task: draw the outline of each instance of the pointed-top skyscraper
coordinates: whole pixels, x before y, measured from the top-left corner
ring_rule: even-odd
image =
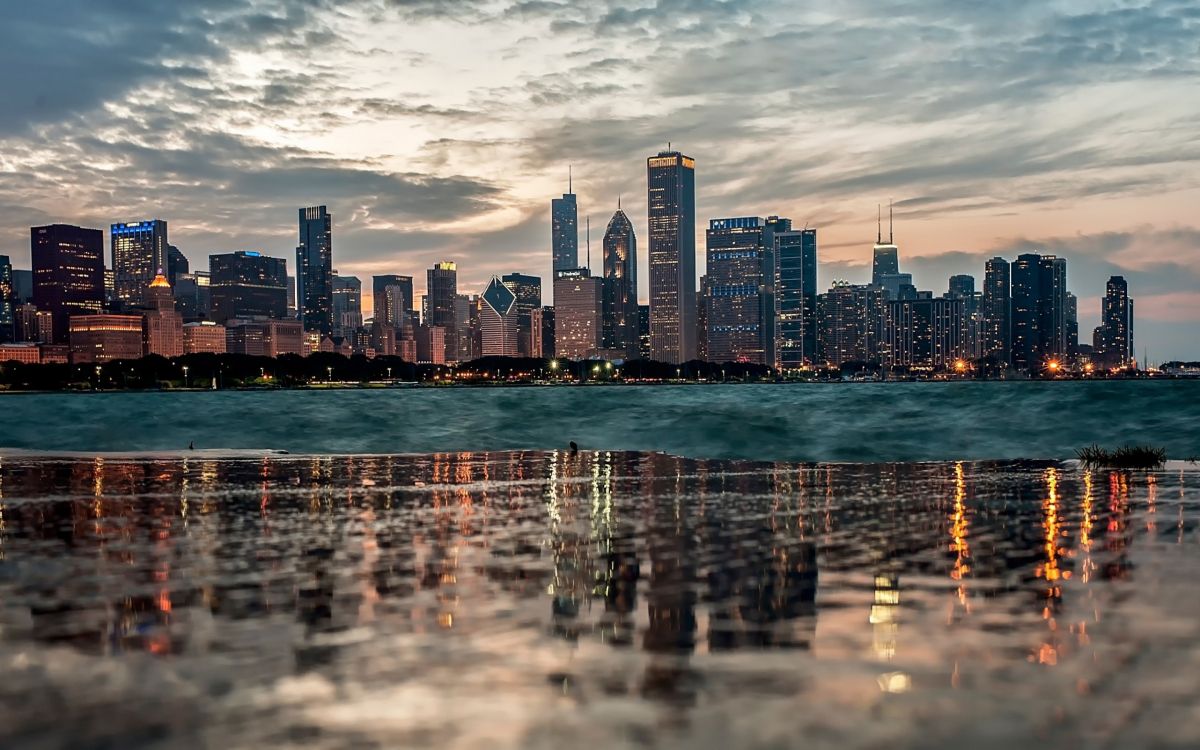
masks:
[[[576,196],[573,192],[573,178],[569,170],[568,191],[558,198],[552,200],[552,240],[553,270],[556,277],[560,272],[578,267],[578,213]]]
[[[889,204],[889,238],[887,244],[882,241],[881,207],[877,212],[877,241],[873,249],[872,284],[878,286],[885,286],[885,275],[899,275],[898,260],[898,248],[894,243],[892,208]]]
[[[637,264],[636,237],[632,223],[620,207],[618,200],[618,208],[608,224],[603,240],[604,310],[603,321],[603,345],[606,349],[623,350],[630,359],[638,356],[637,296],[636,268]]]
[[[679,365],[695,358],[697,349],[695,214],[695,160],[681,153],[668,150],[647,159],[648,197],[651,359]]]

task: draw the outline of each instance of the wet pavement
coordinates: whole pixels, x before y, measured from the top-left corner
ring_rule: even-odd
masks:
[[[7,747],[888,747],[970,742],[972,746],[1195,747],[1200,743],[1200,469],[1180,464],[1158,472],[1089,471],[1058,462],[807,465],[690,460],[654,454],[585,452],[366,457],[0,457],[0,745]]]

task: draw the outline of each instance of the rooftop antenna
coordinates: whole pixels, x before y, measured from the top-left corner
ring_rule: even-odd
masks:
[[[569,165],[569,177],[568,194],[571,194],[573,191],[573,165]]]
[[[618,210],[621,210],[621,195],[619,192],[618,199]]]
[[[877,204],[877,244],[882,245],[881,213],[881,204]]]
[[[893,219],[893,206],[892,201],[893,200],[889,199],[889,245],[894,245]]]
[[[586,218],[586,237],[587,259],[587,266],[590,275],[590,214]]]

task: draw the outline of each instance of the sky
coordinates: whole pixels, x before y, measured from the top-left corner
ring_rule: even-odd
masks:
[[[458,261],[460,292],[480,293],[492,275],[518,271],[550,278],[550,199],[565,191],[571,164],[583,222],[590,215],[597,261],[603,229],[620,199],[639,236],[641,296],[646,299],[645,158],[671,144],[697,160],[698,249],[708,218],[779,215],[819,230],[821,288],[838,279],[867,282],[878,205],[894,201],[901,270],[914,273],[917,287],[942,293],[952,273],[982,274],[985,259],[1039,250],[1068,257],[1069,288],[1080,298],[1081,340],[1089,342],[1107,277],[1123,273],[1136,301],[1135,344],[1153,360],[1200,359],[1200,9],[1195,0],[841,0],[837,3],[763,0],[38,0],[9,13],[0,33],[0,212],[0,252],[27,269],[30,225],[60,222],[103,228],[116,221],[166,218],[173,242],[201,269],[211,253],[248,249],[294,260],[299,206],[325,204],[334,215],[334,265],[343,275],[410,274],[420,294],[427,267],[442,259]]]

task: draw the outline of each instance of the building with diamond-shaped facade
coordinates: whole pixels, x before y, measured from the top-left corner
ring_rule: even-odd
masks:
[[[518,357],[520,336],[519,315],[516,295],[502,281],[498,276],[493,278],[481,296],[482,300],[480,316],[482,356],[495,356]]]

